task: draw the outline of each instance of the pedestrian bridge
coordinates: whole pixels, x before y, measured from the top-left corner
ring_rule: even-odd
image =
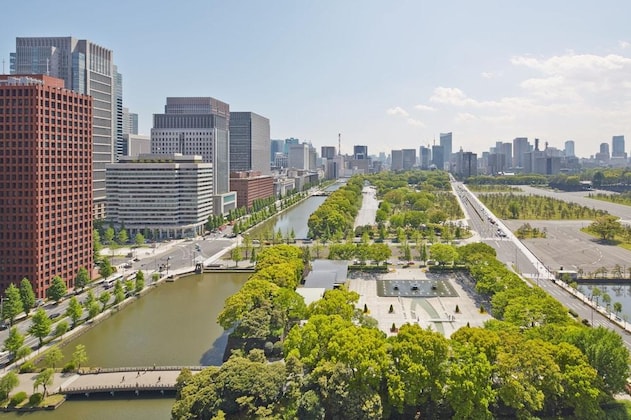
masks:
[[[176,382],[181,370],[185,368],[197,373],[205,367],[201,366],[185,366],[157,367],[150,367],[110,368],[93,369],[68,376],[58,387],[49,389],[51,393],[57,393],[69,396],[80,396],[87,397],[106,394],[112,395],[134,393],[138,396],[142,393],[159,393],[174,392],[176,388]]]

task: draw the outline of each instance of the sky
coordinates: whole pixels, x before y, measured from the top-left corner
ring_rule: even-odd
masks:
[[[631,4],[628,0],[574,1],[446,0],[442,1],[324,0],[189,0],[162,2],[143,0],[77,1],[24,0],[3,3],[1,8],[0,51],[6,73],[16,37],[47,36],[70,36],[91,41],[114,51],[114,61],[123,76],[124,106],[139,114],[140,134],[150,134],[153,114],[163,112],[167,96],[210,96],[228,103],[232,111],[250,111],[269,118],[272,139],[299,138],[316,146],[335,145],[341,132],[343,153],[351,153],[353,144],[367,144],[369,154],[438,143],[440,133],[453,132],[453,149],[480,153],[499,142],[524,137],[562,149],[566,140],[575,140],[577,155],[587,157],[596,153],[601,142],[610,143],[613,135],[626,135],[628,152],[631,148]]]

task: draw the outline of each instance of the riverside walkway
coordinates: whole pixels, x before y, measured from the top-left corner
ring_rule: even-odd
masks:
[[[180,366],[168,367],[161,366],[157,367],[115,368],[95,370],[81,373],[55,373],[52,385],[47,387],[47,393],[52,394],[79,395],[89,396],[90,394],[105,393],[112,394],[134,392],[139,395],[143,392],[156,392],[174,391],[176,387],[176,382],[181,370],[187,368],[195,373],[203,369],[203,366]],[[18,375],[20,383],[11,393],[23,391],[29,394],[34,392],[33,385],[38,373],[26,373]],[[40,386],[38,391],[42,392],[44,388]]]

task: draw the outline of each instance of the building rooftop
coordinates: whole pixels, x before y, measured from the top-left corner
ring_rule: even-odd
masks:
[[[305,288],[323,288],[327,290],[330,290],[346,282],[348,269],[348,261],[342,261],[320,259],[313,261],[312,270],[305,279]]]

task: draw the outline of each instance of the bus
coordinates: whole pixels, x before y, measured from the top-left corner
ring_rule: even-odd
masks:
[[[124,278],[123,274],[114,274],[103,282],[104,288],[107,289],[111,287],[118,281],[122,281],[125,279]]]

